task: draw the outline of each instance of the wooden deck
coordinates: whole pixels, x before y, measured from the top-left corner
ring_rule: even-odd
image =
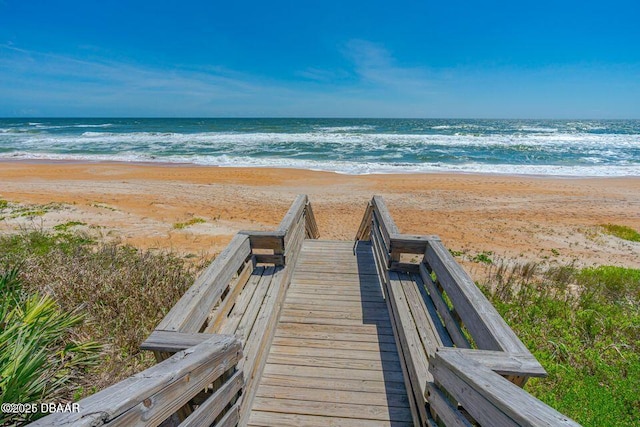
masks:
[[[253,404],[249,421],[250,426],[397,426],[412,425],[412,417],[405,388],[402,371],[388,312],[377,273],[370,242],[360,242],[354,256],[352,242],[305,240],[296,264],[262,377]]]
[[[321,241],[308,196],[298,195],[275,231],[240,231],[175,304],[140,348],[154,352],[158,364],[80,401],[80,412],[51,414],[35,422],[33,426],[124,426],[135,425],[171,427],[298,426],[479,426],[506,427],[578,426],[575,422],[527,393],[523,388],[529,378],[546,376],[544,369],[496,311],[437,236],[401,234],[382,198],[375,195],[367,206],[354,241]]]

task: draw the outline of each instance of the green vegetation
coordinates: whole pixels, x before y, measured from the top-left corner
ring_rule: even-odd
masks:
[[[640,233],[632,228],[627,226],[611,224],[605,224],[600,226],[604,229],[606,234],[612,235],[618,238],[634,242],[640,242]]]
[[[86,223],[78,221],[70,221],[63,224],[58,224],[52,228],[57,231],[61,231],[65,232],[70,230],[69,229],[76,226],[80,226],[87,225]]]
[[[606,266],[583,269],[559,267],[543,271],[535,263],[511,267],[503,265],[495,267],[488,281],[493,287],[482,287],[500,313],[547,370],[549,378],[529,381],[527,389],[538,398],[586,426],[634,426],[640,418],[640,396],[637,391],[640,380],[640,270]]]
[[[138,350],[140,344],[192,283],[199,265],[188,263],[171,253],[138,250],[130,246],[114,243],[101,243],[82,233],[68,231],[73,225],[68,223],[54,231],[28,230],[12,235],[0,235],[0,272],[3,265],[21,265],[20,271],[9,282],[14,290],[14,280],[20,281],[22,291],[26,296],[20,307],[34,306],[44,300],[49,318],[60,318],[58,331],[65,330],[69,334],[56,340],[63,345],[64,353],[43,345],[46,366],[57,366],[56,371],[70,371],[73,379],[60,383],[47,375],[37,378],[61,400],[76,400],[116,382],[155,363],[153,355]],[[74,342],[95,342],[102,346],[98,364],[89,366],[83,371],[66,366],[78,345]],[[25,337],[2,323],[2,330],[13,340],[9,346],[3,341],[0,348],[0,360],[16,360],[16,354],[31,354],[29,361],[34,359],[34,351],[28,349]],[[32,397],[12,397],[13,402],[27,403]],[[2,381],[15,381],[14,376],[2,371]],[[59,357],[61,365],[52,365],[50,358]],[[59,317],[58,313],[70,313],[68,317]],[[8,390],[3,383],[2,391]],[[46,401],[38,397],[37,402]]]
[[[186,227],[200,223],[204,223],[206,222],[203,218],[195,217],[183,223],[178,223],[174,224],[173,228],[178,230],[186,228]]]
[[[73,328],[82,324],[84,316],[76,310],[69,312],[61,310],[60,306],[48,295],[42,295],[38,292],[27,293],[23,291],[17,267],[0,273],[0,403],[22,403],[50,401],[64,396],[73,380],[83,373],[86,369],[96,364],[98,352],[102,349],[96,342],[85,340],[73,333]],[[5,425],[25,422],[33,419],[39,414],[11,414],[0,413],[0,424]]]
[[[1,199],[0,200],[0,210],[2,210],[8,207],[9,203],[7,200]]]
[[[489,251],[484,251],[478,254],[477,254],[471,259],[473,262],[477,262],[487,264],[492,264],[494,261],[490,258],[493,254],[493,252]]]
[[[459,251],[455,250],[449,249],[449,253],[450,252],[452,256],[456,257],[460,257],[467,254],[468,251],[466,250]]]
[[[25,205],[15,205],[10,206],[5,200],[4,207],[2,207],[2,203],[0,201],[0,208],[3,209],[9,208],[10,212],[9,218],[34,217],[42,216],[49,212],[62,209],[64,205],[60,203],[50,203],[42,205],[37,204]]]

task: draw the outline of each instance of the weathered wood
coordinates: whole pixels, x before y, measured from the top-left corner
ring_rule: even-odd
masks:
[[[316,407],[328,403],[340,406],[346,398],[349,403],[358,402],[365,407],[373,402],[389,406],[389,402],[401,404],[406,418],[410,419],[399,359],[388,322],[389,318],[375,270],[367,274],[360,268],[373,262],[370,245],[365,248],[356,248],[355,256],[346,242],[317,242],[305,240],[297,262],[263,375],[252,411],[261,412],[256,403],[263,399],[274,401],[269,407],[272,412],[271,421],[276,424],[286,421],[291,414],[272,409],[282,403],[297,405],[308,416],[313,413]],[[325,425],[330,425],[343,417],[329,411],[325,416]],[[334,300],[313,297],[317,295],[325,296],[324,292],[333,292]],[[349,300],[341,300],[341,291],[348,289]],[[368,392],[357,387],[361,381],[367,382]],[[362,302],[361,289],[365,289],[368,302]],[[359,417],[356,412],[349,417]],[[388,382],[394,386],[384,386]]]
[[[391,352],[396,353],[395,343],[391,340],[381,341],[377,340],[373,341],[355,341],[358,337],[354,334],[343,336],[343,340],[331,339],[327,339],[290,336],[280,336],[276,334],[271,346],[305,347],[308,348],[322,348],[340,350],[352,350],[355,346],[354,341],[358,343],[357,346],[358,351],[383,352]]]
[[[411,421],[409,414],[404,408],[389,407],[385,406],[363,405],[345,403],[323,402],[315,402],[287,399],[275,399],[260,397],[256,397],[254,404],[254,409],[261,411],[266,411],[290,414],[317,415],[328,417],[342,417],[357,418],[369,420],[383,420],[405,422]]]
[[[364,311],[386,311],[386,305],[384,301],[379,295],[375,295],[371,301],[367,301],[354,299],[340,299],[336,298],[330,302],[325,298],[314,298],[307,295],[303,297],[299,297],[288,295],[287,300],[295,304],[297,309],[309,310],[342,311],[357,312],[361,313]]]
[[[406,273],[419,273],[419,264],[408,263],[393,261],[390,263],[389,270],[394,271]],[[393,259],[393,251],[391,257]]]
[[[423,280],[419,274],[412,274],[411,277],[414,282],[426,309],[428,314],[430,324],[440,340],[442,341],[442,345],[448,347],[453,347],[453,341],[444,325],[436,307],[431,297],[428,293]]]
[[[544,376],[544,371],[486,300],[436,236],[401,235],[381,197],[375,195],[368,206],[356,237],[372,242],[339,242],[308,240],[318,236],[316,220],[306,196],[298,195],[275,232],[241,232],[171,311],[144,345],[161,358],[188,347],[187,353],[209,342],[201,331],[235,333],[245,348],[242,360],[237,353],[217,361],[215,369],[208,365],[190,370],[172,383],[133,405],[113,423],[130,424],[141,418],[153,425],[182,408],[196,409],[185,420],[190,425],[248,425],[402,425],[410,423],[433,426],[426,404],[445,423],[466,426],[470,424],[447,396],[455,397],[473,417],[485,425],[513,425],[527,419],[535,424],[547,418],[519,406],[531,404],[532,397],[499,375],[503,375],[521,386],[529,376]],[[482,350],[455,349],[444,346],[470,347],[459,326],[462,321]],[[425,255],[421,264],[400,263],[402,253]],[[450,311],[441,295],[445,290],[457,312]],[[254,262],[283,264],[268,268],[254,267]],[[202,389],[209,384],[215,390],[210,398]],[[250,253],[254,250],[274,250],[272,254]],[[439,279],[435,284],[430,277],[431,268]],[[210,369],[216,370],[217,377],[210,377]],[[158,409],[168,399],[171,404]],[[534,404],[534,412],[543,410]]]
[[[409,379],[408,384],[414,397],[419,415],[420,424],[425,424],[427,417],[426,408],[424,399],[427,382],[432,381],[432,377],[428,369],[428,358],[422,343],[418,334],[416,326],[411,316],[406,296],[404,292],[401,280],[401,274],[392,271],[389,275],[389,283],[387,284],[388,296],[397,327],[396,332],[397,332],[407,372]]]
[[[307,202],[305,209],[305,219],[306,237],[312,239],[318,239],[320,236],[318,229],[317,223],[314,215],[312,207],[310,202]]]
[[[415,327],[423,346],[426,355],[429,359],[434,354],[437,348],[443,346],[443,339],[438,335],[437,330],[430,316],[419,292],[416,283],[408,277],[405,276],[400,278],[402,283],[409,309],[414,321]]]
[[[579,426],[574,421],[545,404],[475,360],[465,357],[465,353],[453,351],[437,352],[431,364],[431,370],[437,383],[462,404],[465,409],[475,420],[484,425],[505,426]]]
[[[374,207],[374,211],[379,214],[379,217],[384,226],[385,231],[389,234],[400,234],[399,230],[391,216],[385,203],[381,196],[375,195],[372,199],[372,203]]]
[[[420,270],[420,275],[438,312],[444,323],[448,333],[456,346],[460,348],[472,348],[462,331],[458,322],[454,318],[442,296],[426,269],[425,265],[421,263]]]
[[[299,251],[302,240],[304,240],[306,232],[304,219],[305,218],[301,217],[298,222],[294,223],[289,231],[285,237],[285,252],[289,257],[296,255]]]
[[[216,258],[204,272],[197,278],[195,282],[163,319],[155,330],[163,330],[195,333],[200,331],[214,305],[236,272],[243,264],[250,254],[250,245],[248,235],[236,235],[229,244]]]
[[[194,427],[207,426],[211,425],[214,421],[222,412],[227,405],[233,400],[244,385],[244,380],[242,372],[238,371],[232,377],[227,380],[221,388],[217,390],[202,404],[180,424],[180,427]]]
[[[285,255],[267,254],[253,254],[256,263],[261,263],[279,265],[285,265]]]
[[[204,331],[206,333],[212,333],[218,331],[229,315],[231,311],[236,304],[238,297],[246,287],[254,270],[254,264],[250,260],[245,263],[244,269],[232,283],[230,292],[226,296],[210,317],[208,324]]]
[[[387,361],[399,363],[399,357],[394,348],[392,351],[385,351],[375,350],[373,351],[361,349],[358,345],[358,349],[353,349],[353,345],[351,349],[324,348],[319,347],[283,346],[273,343],[270,349],[270,354],[276,354],[286,356],[314,357],[336,359],[344,359],[367,360],[383,362]]]
[[[258,388],[257,384],[262,374],[274,334],[289,282],[292,266],[286,267],[276,267],[261,309],[256,320],[256,326],[252,330],[245,349],[245,359],[240,362],[239,366],[247,375],[246,391],[243,396],[240,411],[240,425],[246,425],[255,394]]]
[[[251,333],[253,327],[257,320],[259,313],[263,306],[265,296],[269,289],[275,271],[275,267],[267,267],[264,272],[251,299],[249,304],[244,311],[242,318],[237,328],[234,332],[241,340],[246,347],[248,338]],[[246,351],[245,353],[245,359],[247,356]]]
[[[285,233],[282,231],[240,231],[239,234],[245,234],[249,236],[251,249],[270,249],[276,251],[280,251],[284,250],[284,237]]]
[[[452,348],[439,348],[438,351],[441,355],[449,352],[453,352],[483,365],[489,369],[501,375],[535,377],[544,377],[548,374],[531,353],[510,353],[498,351]]]
[[[205,387],[237,363],[241,356],[241,343],[234,337],[217,335],[198,345],[177,353],[168,359],[146,370],[80,401],[80,413],[56,413],[43,418],[31,424],[35,426],[90,426],[108,424],[113,425],[130,425],[143,422],[149,425],[158,425],[181,407]]]
[[[527,349],[509,327],[496,310],[477,287],[473,281],[457,262],[441,242],[433,241],[428,244],[425,254],[426,261],[435,273],[438,280],[443,286],[457,311],[479,349],[492,350],[500,350],[512,352],[529,352]]]
[[[284,322],[280,320],[278,328],[279,330],[284,331],[288,334],[292,334],[296,332],[313,333],[321,334],[323,336],[332,336],[332,334],[347,334],[366,335],[375,337],[381,335],[393,335],[392,328],[388,325],[383,325],[365,324],[361,323],[356,325],[340,325],[332,326],[320,324],[302,324],[294,322]]]
[[[394,252],[416,254],[423,255],[426,249],[427,243],[430,241],[440,241],[440,237],[433,235],[412,235],[394,233],[390,235],[390,250]]]
[[[406,407],[408,404],[406,393],[396,394],[391,394],[384,391],[380,392],[356,393],[352,391],[344,391],[333,388],[328,390],[314,388],[273,385],[262,383],[256,396],[266,398],[299,400],[317,402],[333,402],[337,403],[348,402],[353,404],[398,407]]]
[[[306,195],[298,195],[285,215],[282,220],[277,229],[277,231],[283,232],[286,234],[291,228],[294,224],[298,222],[303,215],[308,200]],[[285,241],[287,240],[285,236]]]
[[[270,374],[265,372],[262,377],[261,381],[261,385],[271,385],[298,388],[305,388],[327,390],[336,390],[353,392],[351,394],[362,394],[366,400],[367,393],[386,393],[403,395],[406,401],[406,391],[403,381],[396,382],[379,378],[375,380],[358,379],[350,378],[332,378],[316,377],[275,374]]]
[[[355,237],[355,241],[368,241],[370,238],[370,233],[372,221],[372,214],[373,206],[371,202],[368,202],[365,212],[362,219]]]
[[[226,413],[215,425],[215,427],[234,427],[238,426],[239,418],[239,403],[235,403]]]
[[[256,290],[266,268],[258,266],[254,270],[247,283],[244,290],[238,297],[235,305],[229,316],[224,320],[217,332],[225,334],[233,335],[236,331]]]
[[[471,424],[446,397],[442,391],[433,383],[427,383],[427,398],[431,410],[436,413],[445,426],[450,427],[471,427]]]
[[[174,353],[199,344],[211,338],[214,335],[203,333],[184,333],[172,331],[153,331],[150,335],[139,347],[143,350],[155,351],[159,352]]]
[[[371,243],[376,259],[378,262],[378,274],[382,275],[388,268],[390,264],[390,258],[388,248],[385,243],[383,236],[379,227],[376,226],[376,222],[374,219],[374,224],[371,230]]]
[[[375,233],[379,235],[383,246],[384,246],[384,252],[389,254],[390,240],[390,235],[388,231],[382,222],[379,216],[379,213],[374,209],[372,217],[372,226],[371,231],[372,235]]]
[[[329,426],[334,427],[411,427],[412,423],[408,421],[404,422],[384,420],[360,419],[348,417],[339,417],[332,415],[329,417],[322,415],[294,414],[255,410],[253,411],[248,426],[271,427],[325,427]]]
[[[390,318],[386,311],[381,311],[363,314],[361,310],[357,312],[333,311],[313,309],[293,308],[286,307],[282,312],[283,317],[307,317],[316,319],[320,319],[324,318],[336,320],[356,320],[362,322],[366,317],[367,321],[372,321],[379,320],[386,321]]]
[[[386,381],[399,382],[404,383],[401,369],[395,370],[365,369],[355,369],[338,366],[309,366],[302,364],[272,363],[270,359],[264,369],[264,374],[290,375],[288,376],[336,379],[347,378],[357,380]]]

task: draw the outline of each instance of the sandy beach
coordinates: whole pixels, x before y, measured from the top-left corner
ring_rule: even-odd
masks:
[[[629,242],[604,234],[598,225],[612,223],[640,229],[640,178],[559,178],[520,176],[451,174],[351,175],[290,169],[204,167],[180,165],[106,163],[2,162],[0,166],[0,198],[9,201],[14,208],[0,212],[0,231],[7,232],[30,226],[48,228],[74,220],[86,224],[79,227],[144,248],[170,248],[185,254],[214,254],[220,251],[239,229],[270,230],[278,224],[297,193],[309,194],[323,239],[353,239],[367,202],[375,194],[382,195],[402,233],[437,234],[450,249],[465,252],[468,259],[482,252],[491,252],[492,258],[565,263],[573,262],[581,266],[607,264],[640,268],[640,244]],[[182,228],[178,225],[195,218],[204,220]],[[32,206],[37,213],[31,215],[26,207]]]

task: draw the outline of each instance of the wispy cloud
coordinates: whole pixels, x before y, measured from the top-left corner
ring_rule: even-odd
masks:
[[[335,83],[343,81],[350,77],[350,73],[343,69],[325,69],[313,67],[310,67],[306,69],[295,73],[296,75],[305,79],[321,83]]]
[[[382,89],[390,89],[403,93],[428,92],[434,90],[435,74],[424,67],[409,67],[401,66],[389,51],[381,45],[364,40],[351,40],[346,45],[344,52],[346,57],[354,63],[354,71],[360,78],[364,82]]]
[[[203,67],[174,66],[165,68],[143,64],[105,59],[100,56],[81,57],[33,51],[6,44],[0,46],[0,115],[28,114],[33,115],[83,115],[252,116],[390,116],[400,115],[397,98],[393,102],[380,96],[379,90],[389,91],[388,95],[415,93],[415,88],[424,84],[424,76],[420,70],[403,69],[394,65],[390,56],[385,51],[365,42],[350,42],[349,47],[350,60],[354,71],[338,68],[332,69],[310,68],[297,74],[303,81],[290,81],[231,70],[216,64]]]
[[[32,51],[5,44],[0,46],[0,99],[0,107],[12,97],[14,102],[25,104],[29,102],[55,107],[76,105],[105,111],[117,108],[126,109],[139,108],[144,105],[151,114],[175,114],[201,108],[206,114],[216,110],[221,114],[225,104],[231,113],[235,104],[243,104],[246,100],[273,90],[272,85],[261,83],[257,77],[224,70],[221,66],[198,70],[174,67],[165,69],[138,64],[99,59],[84,59],[71,56]]]

